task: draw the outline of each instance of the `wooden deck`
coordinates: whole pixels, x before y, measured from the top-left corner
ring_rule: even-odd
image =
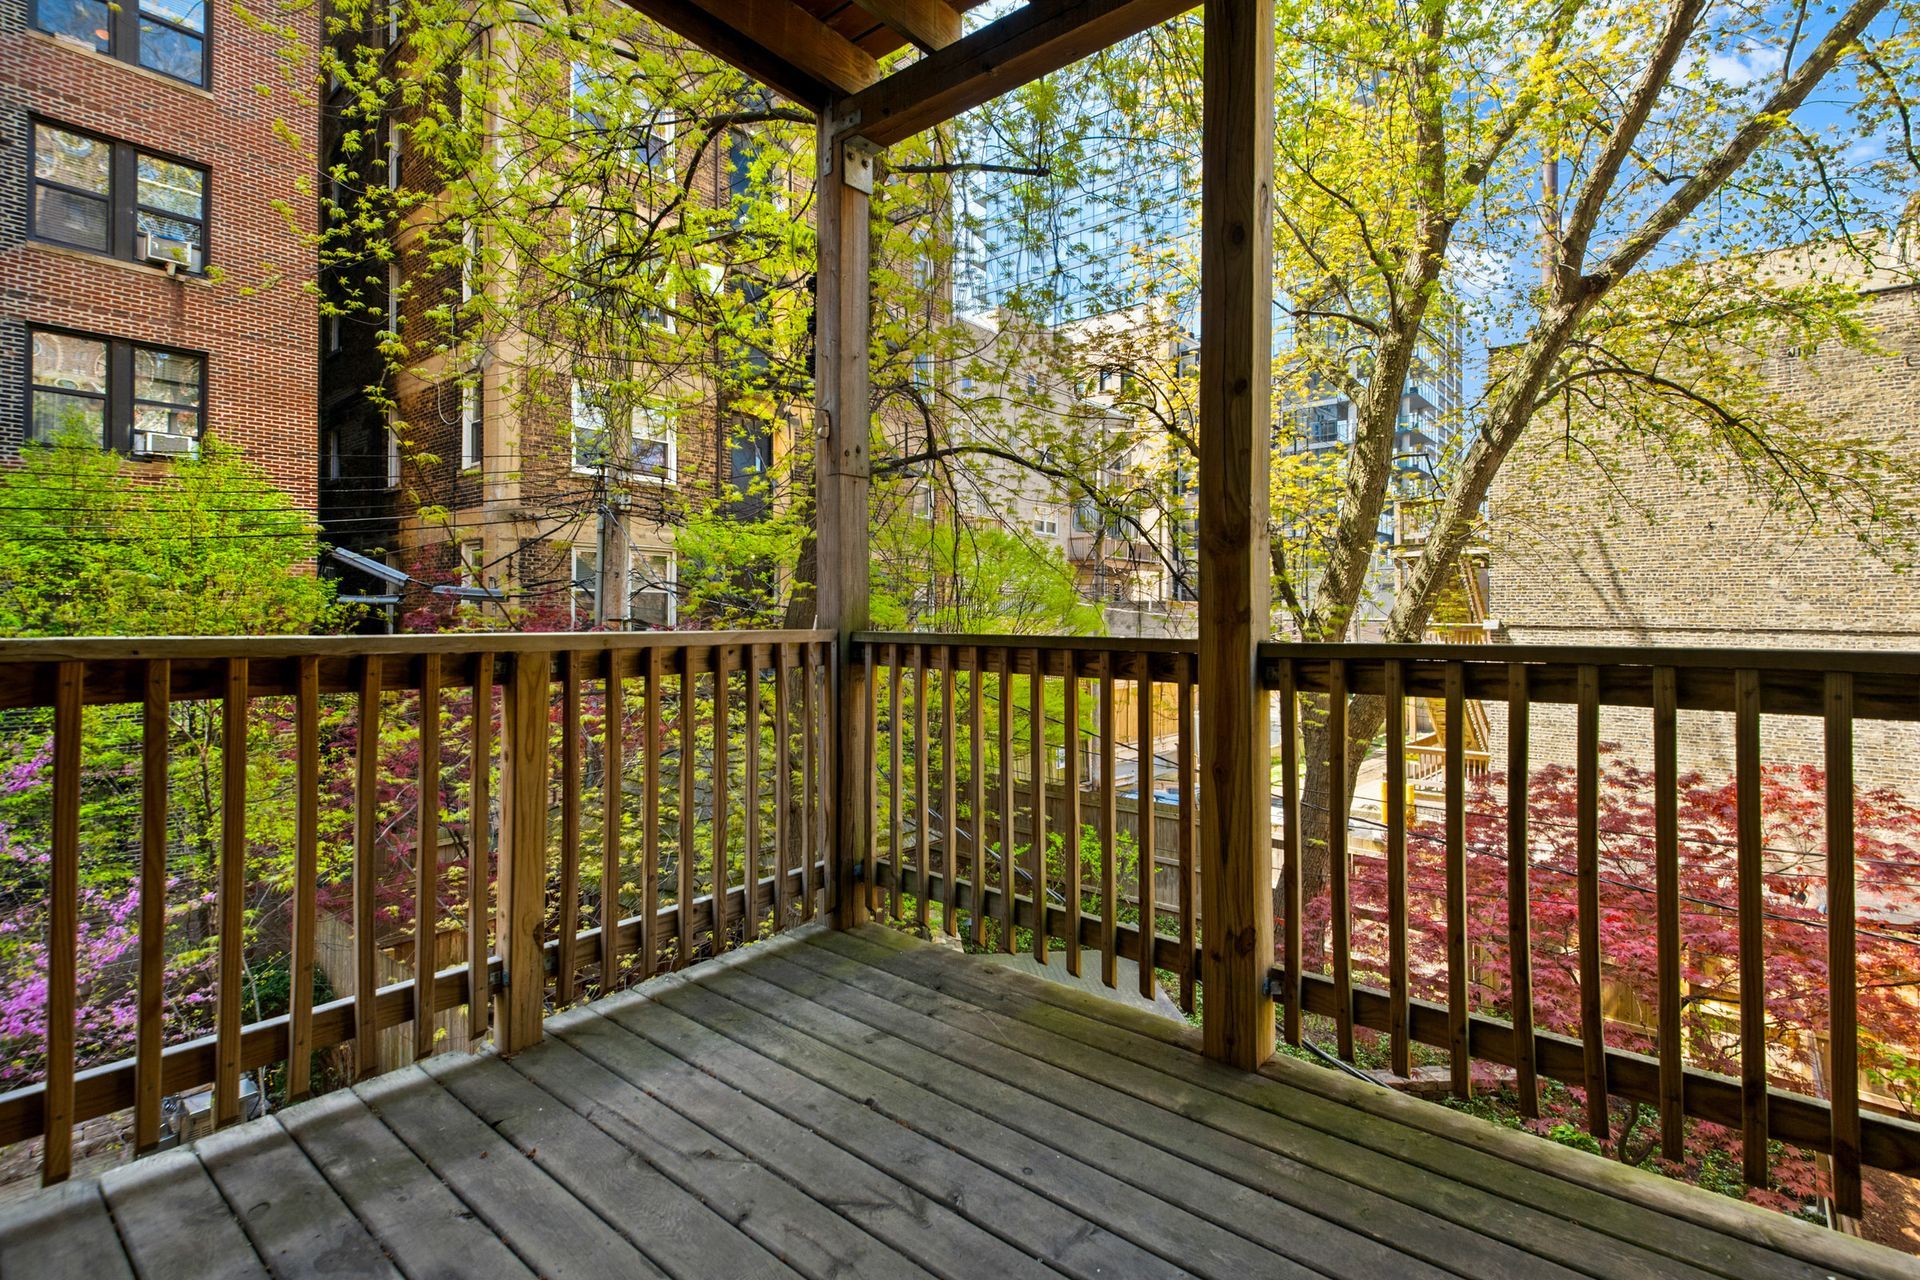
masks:
[[[0,1275],[23,1278],[408,1276],[943,1277],[1431,1277],[1915,1277],[1914,1260],[1284,1059],[1251,1076],[1202,1060],[1186,1024],[870,928],[846,935],[810,928],[552,1018],[546,1042],[511,1059],[450,1054],[217,1134],[196,1145],[44,1192],[0,1218]]]

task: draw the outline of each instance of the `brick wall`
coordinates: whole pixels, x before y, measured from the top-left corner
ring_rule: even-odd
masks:
[[[317,511],[317,311],[307,288],[315,273],[315,252],[303,234],[315,226],[311,186],[319,119],[308,85],[290,91],[279,39],[257,30],[225,3],[207,6],[212,65],[205,90],[63,42],[32,28],[23,0],[9,0],[0,11],[0,458],[15,454],[24,435],[28,324],[39,323],[207,353],[206,428],[247,451],[304,510]],[[193,161],[209,170],[208,264],[225,278],[168,277],[162,270],[27,240],[28,120],[31,114]],[[320,38],[318,7],[275,7],[268,15],[310,47]]]
[[[1515,643],[1873,649],[1920,649],[1920,582],[1869,553],[1846,530],[1812,530],[1804,520],[1755,504],[1745,480],[1725,469],[1703,481],[1680,476],[1671,467],[1629,448],[1606,476],[1588,460],[1566,457],[1554,423],[1542,421],[1515,450],[1490,493],[1490,609]],[[1810,351],[1776,350],[1759,363],[1758,376],[1824,418],[1907,447],[1920,447],[1920,289],[1899,286],[1871,294],[1866,316],[1891,354],[1873,358],[1831,346]],[[1889,784],[1920,794],[1920,728],[1864,722],[1858,732],[1857,766],[1862,785]],[[1680,727],[1681,765],[1725,777],[1732,769],[1732,717],[1683,712]],[[1821,759],[1821,730],[1810,718],[1769,716],[1762,721],[1763,755],[1768,762],[1817,764]],[[1573,760],[1572,709],[1540,707],[1532,729],[1535,763]],[[1600,736],[1646,764],[1651,760],[1646,712],[1604,709]],[[1504,708],[1489,703],[1496,763],[1505,760]],[[1919,494],[1893,496],[1913,510]]]

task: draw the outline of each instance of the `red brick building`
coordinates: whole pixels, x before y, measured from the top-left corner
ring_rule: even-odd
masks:
[[[310,89],[311,64],[283,58],[283,37],[258,30],[229,5],[195,0],[28,0],[0,9],[0,459],[54,430],[81,430],[107,447],[163,466],[167,457],[193,452],[206,432],[244,448],[304,510],[317,511],[317,310],[308,285],[314,276],[312,177],[318,118]],[[311,50],[320,38],[316,7],[266,12]]]

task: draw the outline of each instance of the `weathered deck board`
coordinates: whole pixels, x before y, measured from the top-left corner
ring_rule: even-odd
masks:
[[[1091,999],[1052,983],[1014,973],[1009,981],[1052,1013],[1032,1010],[1026,1021],[1040,1020],[1073,1041],[1153,1068],[1318,1129],[1354,1146],[1375,1150],[1588,1227],[1621,1241],[1638,1242],[1680,1262],[1732,1277],[1819,1277],[1852,1275],[1914,1280],[1920,1267],[1902,1255],[1724,1197],[1706,1193],[1552,1143],[1540,1142],[1456,1112],[1289,1060],[1275,1059],[1256,1078],[1196,1060],[1197,1031],[1115,1001]],[[939,993],[969,1004],[968,993],[982,990],[971,964],[946,949],[923,946],[895,932],[869,927],[857,937],[898,953],[888,969],[913,976]],[[816,934],[805,943],[833,949],[840,936]]]
[[[104,1175],[99,1186],[136,1272],[143,1277],[190,1275],[197,1280],[265,1280],[269,1272],[238,1225],[228,1204],[192,1152],[170,1151],[140,1160]]]
[[[549,1019],[547,1041],[508,1060],[449,1054],[89,1179],[73,1180],[0,1211],[0,1280],[250,1280],[315,1276],[504,1277],[637,1276],[913,1280],[941,1277],[1285,1276],[1697,1280],[1915,1279],[1913,1260],[1283,1059],[1252,1075],[1200,1059],[1187,1023],[985,964],[875,927],[839,934],[811,927]]]
[[[318,1280],[345,1275],[400,1278],[384,1251],[282,1127],[270,1118],[226,1129],[197,1142],[193,1149],[231,1207],[252,1245],[278,1280]],[[85,1280],[89,1272],[77,1271],[64,1273]]]
[[[280,1121],[325,1177],[409,1277],[497,1276],[509,1280],[534,1274],[458,1199],[352,1091],[341,1091],[283,1113]],[[364,1092],[377,1101],[388,1077],[369,1082]]]

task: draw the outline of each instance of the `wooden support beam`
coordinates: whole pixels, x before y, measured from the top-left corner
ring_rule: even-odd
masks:
[[[550,822],[548,733],[552,658],[545,653],[515,653],[504,688],[501,757],[502,812],[497,887],[496,945],[503,962],[503,986],[495,1012],[496,1049],[510,1055],[538,1043],[543,1035],[545,976],[542,930],[544,921]]]
[[[879,20],[924,51],[933,53],[954,43],[961,38],[962,26],[959,13],[943,0],[855,0],[858,7]]]
[[[818,95],[823,85],[828,95],[858,92],[881,78],[875,58],[789,0],[631,0],[640,11],[783,92],[789,91],[774,80],[792,80],[804,93]],[[827,96],[807,96],[800,100],[818,108]]]
[[[1195,0],[1035,0],[851,96],[835,113],[843,134],[860,136],[881,147],[902,140],[1193,8]]]
[[[870,202],[874,168],[870,153],[833,134],[828,115],[818,130],[820,189],[817,211],[818,251],[815,321],[818,626],[836,633],[829,777],[842,789],[840,803],[832,806],[831,875],[832,918],[837,927],[853,927],[866,919],[866,895],[857,891],[856,870],[871,851],[870,806],[853,800],[866,794],[869,667],[851,660],[851,636],[869,624],[870,556],[869,552],[871,251]],[[891,712],[898,732],[898,697]]]
[[[1275,1008],[1264,983],[1274,959],[1268,701],[1258,670],[1258,647],[1269,631],[1268,501],[1274,13],[1273,0],[1207,0],[1203,82],[1199,554],[1199,660],[1201,803],[1200,856],[1204,1046],[1207,1055],[1248,1070],[1272,1056]]]
[[[746,36],[721,3],[705,7],[693,0],[628,0],[632,7],[669,30],[741,70],[769,88],[815,111],[836,95],[828,80],[798,66],[787,50],[775,51],[779,46],[770,47]]]

